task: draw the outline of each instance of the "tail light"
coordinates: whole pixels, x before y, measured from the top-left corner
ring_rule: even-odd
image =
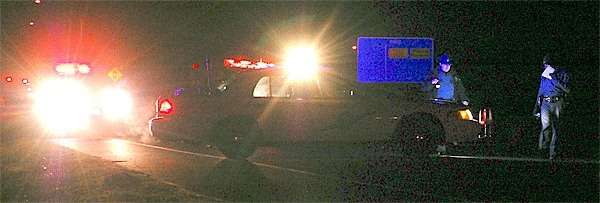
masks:
[[[461,110],[459,111],[459,115],[462,120],[473,120],[473,117],[471,111],[468,109],[464,109],[466,110]]]
[[[157,108],[159,113],[168,114],[172,112],[173,110],[173,106],[171,102],[167,99],[163,100],[158,103],[158,108]]]
[[[486,109],[482,109],[480,112],[479,121],[480,124],[485,125],[485,124],[487,120],[487,111]]]
[[[479,115],[480,113],[479,118],[479,123],[482,125],[488,124],[487,123],[490,118],[491,120],[491,112],[490,112],[486,109],[482,109],[481,111],[480,109]]]

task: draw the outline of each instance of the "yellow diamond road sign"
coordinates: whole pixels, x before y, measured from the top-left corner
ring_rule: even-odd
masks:
[[[117,68],[113,68],[108,74],[109,77],[115,82],[120,79],[123,75]]]

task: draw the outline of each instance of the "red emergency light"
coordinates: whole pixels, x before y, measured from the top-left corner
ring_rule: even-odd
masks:
[[[158,106],[158,110],[160,113],[169,114],[173,111],[173,106],[171,102],[167,99],[160,101]]]
[[[227,67],[245,69],[258,69],[273,68],[277,68],[277,66],[273,63],[271,63],[263,62],[262,59],[258,61],[252,61],[244,59],[236,59],[228,58],[224,60],[224,65]]]

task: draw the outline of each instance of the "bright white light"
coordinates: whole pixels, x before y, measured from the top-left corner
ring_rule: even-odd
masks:
[[[59,80],[50,81],[40,87],[40,88],[35,96],[36,102],[35,110],[39,119],[45,127],[59,133],[85,128],[89,125],[89,114],[88,110],[92,108],[93,102],[92,95],[88,89],[80,83],[76,81],[67,79],[61,79]]]
[[[113,154],[119,156],[128,156],[129,154],[128,144],[126,141],[117,139],[112,139],[109,141],[111,144],[111,149]]]
[[[308,47],[299,47],[297,48],[291,49],[288,53],[285,63],[284,67],[286,68],[287,75],[292,79],[304,79],[311,78],[316,76],[316,72],[318,65],[318,60],[317,55],[313,49]]]
[[[132,109],[133,103],[132,99],[128,92],[122,89],[118,88],[111,88],[103,90],[100,100],[100,107],[104,116],[111,120],[116,120],[124,118],[130,115]]]
[[[78,147],[78,143],[77,139],[71,139],[63,138],[61,139],[54,139],[54,142],[61,146],[68,147],[66,148],[76,149]]]
[[[64,64],[60,64],[55,67],[55,71],[59,73],[59,74],[70,75],[74,74],[77,70],[76,68],[76,64],[71,63],[68,63]]]
[[[87,65],[83,64],[79,64],[77,67],[77,71],[81,73],[86,74],[90,72],[91,68]]]

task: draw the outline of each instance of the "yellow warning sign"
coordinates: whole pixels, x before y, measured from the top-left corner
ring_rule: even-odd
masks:
[[[123,75],[117,68],[113,68],[108,74],[109,77],[115,82],[120,79]]]

